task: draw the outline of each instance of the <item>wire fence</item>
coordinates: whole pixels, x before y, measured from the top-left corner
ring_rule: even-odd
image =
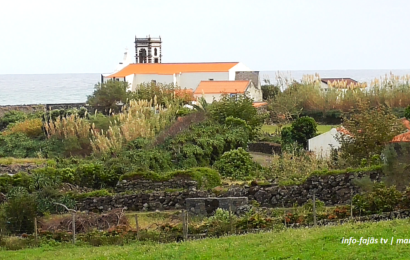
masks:
[[[353,204],[338,209],[339,215],[334,218],[328,212],[324,213],[322,205],[317,201],[316,194],[311,195],[312,200],[302,207],[284,208],[265,208],[257,207],[241,213],[236,209],[234,210],[230,202],[228,210],[217,210],[213,216],[207,217],[193,215],[190,211],[186,210],[155,212],[128,212],[124,209],[116,209],[102,214],[89,212],[89,213],[78,212],[72,209],[68,209],[66,214],[29,218],[22,216],[14,219],[0,220],[0,247],[8,248],[4,241],[13,238],[27,238],[31,241],[53,240],[59,242],[75,243],[79,241],[87,242],[92,245],[121,244],[136,240],[147,241],[154,241],[162,243],[228,235],[240,234],[309,226],[314,227],[321,225],[332,225],[350,221],[354,218]],[[351,195],[353,199],[353,191]]]

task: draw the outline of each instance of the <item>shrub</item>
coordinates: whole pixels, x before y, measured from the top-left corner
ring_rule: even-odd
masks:
[[[42,123],[41,119],[37,118],[33,119],[26,119],[28,120],[18,122],[14,124],[5,131],[3,133],[4,137],[5,136],[16,133],[22,133],[26,135],[31,138],[36,138],[42,135],[43,135],[42,124]]]
[[[5,128],[9,125],[15,123],[23,121],[26,119],[27,119],[27,114],[23,112],[15,110],[13,110],[5,113],[0,119],[0,130],[4,129]]]
[[[312,138],[316,135],[317,129],[317,124],[313,118],[309,117],[300,117],[293,122],[291,131],[292,135],[292,139],[300,144],[306,149],[308,143],[308,139]]]
[[[93,106],[100,106],[117,111],[118,109],[117,102],[126,103],[127,99],[127,91],[128,83],[126,82],[111,80],[104,83],[99,83],[95,85],[93,95],[88,96],[87,103]]]
[[[360,212],[369,213],[374,213],[387,212],[395,210],[399,205],[402,198],[402,194],[397,190],[395,186],[386,187],[385,183],[375,183],[371,192],[369,192],[362,194],[358,194],[353,197],[353,204]]]
[[[20,193],[15,196],[9,199],[7,203],[5,204],[4,209],[6,219],[9,224],[7,229],[12,233],[16,234],[29,233],[27,234],[33,233],[34,229],[34,220],[36,216],[37,206],[36,202],[35,197],[26,193]]]
[[[231,178],[236,179],[245,179],[255,174],[256,166],[252,159],[251,155],[242,148],[237,148],[239,149],[229,151],[224,153],[219,160],[215,162],[214,167],[219,171],[222,176]]]

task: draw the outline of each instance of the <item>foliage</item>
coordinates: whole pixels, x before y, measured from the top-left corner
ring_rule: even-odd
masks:
[[[34,220],[36,216],[37,206],[36,202],[35,197],[24,192],[21,192],[10,198],[8,200],[4,207],[5,217],[8,224],[8,230],[12,233],[17,234],[28,233],[32,233],[34,230]]]
[[[43,135],[42,124],[42,123],[41,119],[37,118],[33,119],[27,119],[23,121],[18,122],[7,128],[1,135],[5,136],[16,133],[22,133],[26,135],[31,138],[36,138],[42,135]]]
[[[134,180],[142,178],[143,179],[147,179],[155,181],[167,181],[177,176],[190,178],[198,182],[198,188],[211,189],[221,184],[221,180],[220,176],[218,172],[212,169],[203,167],[196,167],[198,168],[193,168],[186,170],[179,170],[166,173],[160,174],[153,172],[144,172],[146,171],[133,172],[125,174],[120,177],[120,180]]]
[[[55,204],[55,203],[59,203],[65,205],[69,208],[74,208],[76,204],[75,200],[71,198],[71,197],[67,195],[63,195],[57,190],[51,187],[46,187],[35,194],[36,196],[37,210],[38,214],[57,214],[66,213],[66,210],[62,207]]]
[[[261,87],[263,100],[268,100],[272,99],[280,92],[280,88],[277,86],[270,84],[268,85],[262,85]]]
[[[340,157],[348,162],[350,166],[359,166],[362,159],[370,160],[375,155],[380,155],[384,148],[385,144],[391,141],[393,137],[399,134],[403,131],[403,126],[399,120],[391,113],[391,110],[386,107],[381,107],[371,108],[368,103],[359,102],[357,112],[350,115],[344,115],[343,126],[348,132],[348,134],[339,134],[335,137],[341,145],[340,152],[341,152]]]
[[[316,135],[317,129],[317,124],[313,118],[307,117],[300,117],[293,122],[291,127],[292,139],[303,146],[306,150],[308,142],[308,139],[312,138]]]
[[[103,83],[99,83],[95,85],[93,94],[88,97],[87,103],[92,106],[101,106],[114,111],[118,111],[118,102],[126,103],[127,99],[127,91],[128,83],[121,81],[109,80]]]
[[[404,114],[405,118],[409,120],[410,120],[410,105],[407,107],[406,108]]]
[[[304,182],[310,175],[316,171],[325,170],[328,166],[326,161],[322,159],[316,157],[316,156],[304,151],[283,151],[281,155],[273,154],[271,167],[266,177],[269,178],[275,178],[279,184],[284,185],[295,184]]]
[[[399,190],[403,190],[405,187],[410,185],[410,143],[406,142],[402,142],[398,143],[392,143],[386,146],[382,153],[384,158],[383,172],[384,174],[384,182],[388,185],[395,185]]]
[[[19,158],[36,157],[44,151],[48,149],[49,143],[39,139],[33,139],[29,137],[23,133],[15,133],[4,136],[0,134],[0,157],[14,157]]]
[[[172,100],[176,100],[178,104],[184,104],[192,100],[193,100],[193,94],[186,89],[182,89],[178,86],[174,86],[174,84],[162,84],[146,83],[138,85],[135,91],[129,92],[127,94],[129,100],[153,100],[155,97],[159,105],[163,106]]]
[[[239,149],[229,151],[224,153],[218,161],[216,161],[213,167],[218,170],[223,177],[227,177],[235,179],[247,179],[255,174],[256,166],[252,159],[251,155],[242,148],[237,148]]]
[[[23,121],[27,119],[27,114],[21,111],[13,110],[6,112],[0,119],[0,130],[5,129],[8,125]]]
[[[239,118],[243,120],[250,126],[253,131],[256,131],[260,129],[264,121],[265,116],[258,113],[257,109],[253,105],[253,101],[251,98],[241,95],[233,97],[225,95],[218,101],[214,101],[209,109],[210,117],[221,124],[225,123],[225,120],[229,117]]]
[[[213,216],[209,217],[208,220],[208,221],[213,222],[218,222],[229,223],[230,220],[229,215],[229,211],[219,208],[217,208]]]
[[[361,212],[367,213],[372,213],[389,212],[395,210],[399,204],[402,198],[402,193],[397,190],[395,186],[386,187],[385,183],[375,183],[372,191],[364,194],[358,194],[353,197],[353,206]]]
[[[71,198],[72,197],[77,200],[80,200],[88,198],[96,197],[100,197],[113,196],[113,194],[106,189],[102,189],[100,190],[96,190],[89,192],[85,193],[71,194]]]

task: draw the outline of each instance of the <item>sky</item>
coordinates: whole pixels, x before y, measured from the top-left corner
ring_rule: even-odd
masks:
[[[73,0],[67,1],[45,0],[0,0],[0,74],[94,73],[112,72],[122,59],[125,47],[134,52],[134,37],[161,36],[162,44],[163,63],[180,62],[241,62],[253,70],[334,70],[357,69],[410,69],[410,31],[410,1],[404,0],[221,0],[196,1],[192,0]]]

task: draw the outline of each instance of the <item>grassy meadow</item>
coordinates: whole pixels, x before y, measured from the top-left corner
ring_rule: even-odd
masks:
[[[278,125],[263,125],[262,127],[262,131],[269,133],[276,133],[279,127]],[[316,132],[319,134],[321,134],[331,130],[333,128],[339,126],[331,125],[318,125],[317,128],[318,131]],[[284,127],[290,127],[291,125],[291,123],[281,126]]]
[[[0,251],[0,259],[51,259],[55,260],[62,259],[347,259],[407,259],[410,254],[410,245],[396,243],[396,239],[404,239],[409,238],[409,220],[394,220],[375,223],[358,223],[307,229],[289,229],[277,232],[273,232],[235,236],[230,236],[177,243],[163,244],[142,242],[121,246],[86,247],[69,245],[52,247],[48,246],[17,251]],[[358,240],[362,237],[367,239],[373,237],[378,240],[378,244],[360,245],[352,245],[342,244],[341,239],[352,237]],[[380,244],[380,238],[389,239],[387,244]],[[394,243],[390,245],[392,236]]]

